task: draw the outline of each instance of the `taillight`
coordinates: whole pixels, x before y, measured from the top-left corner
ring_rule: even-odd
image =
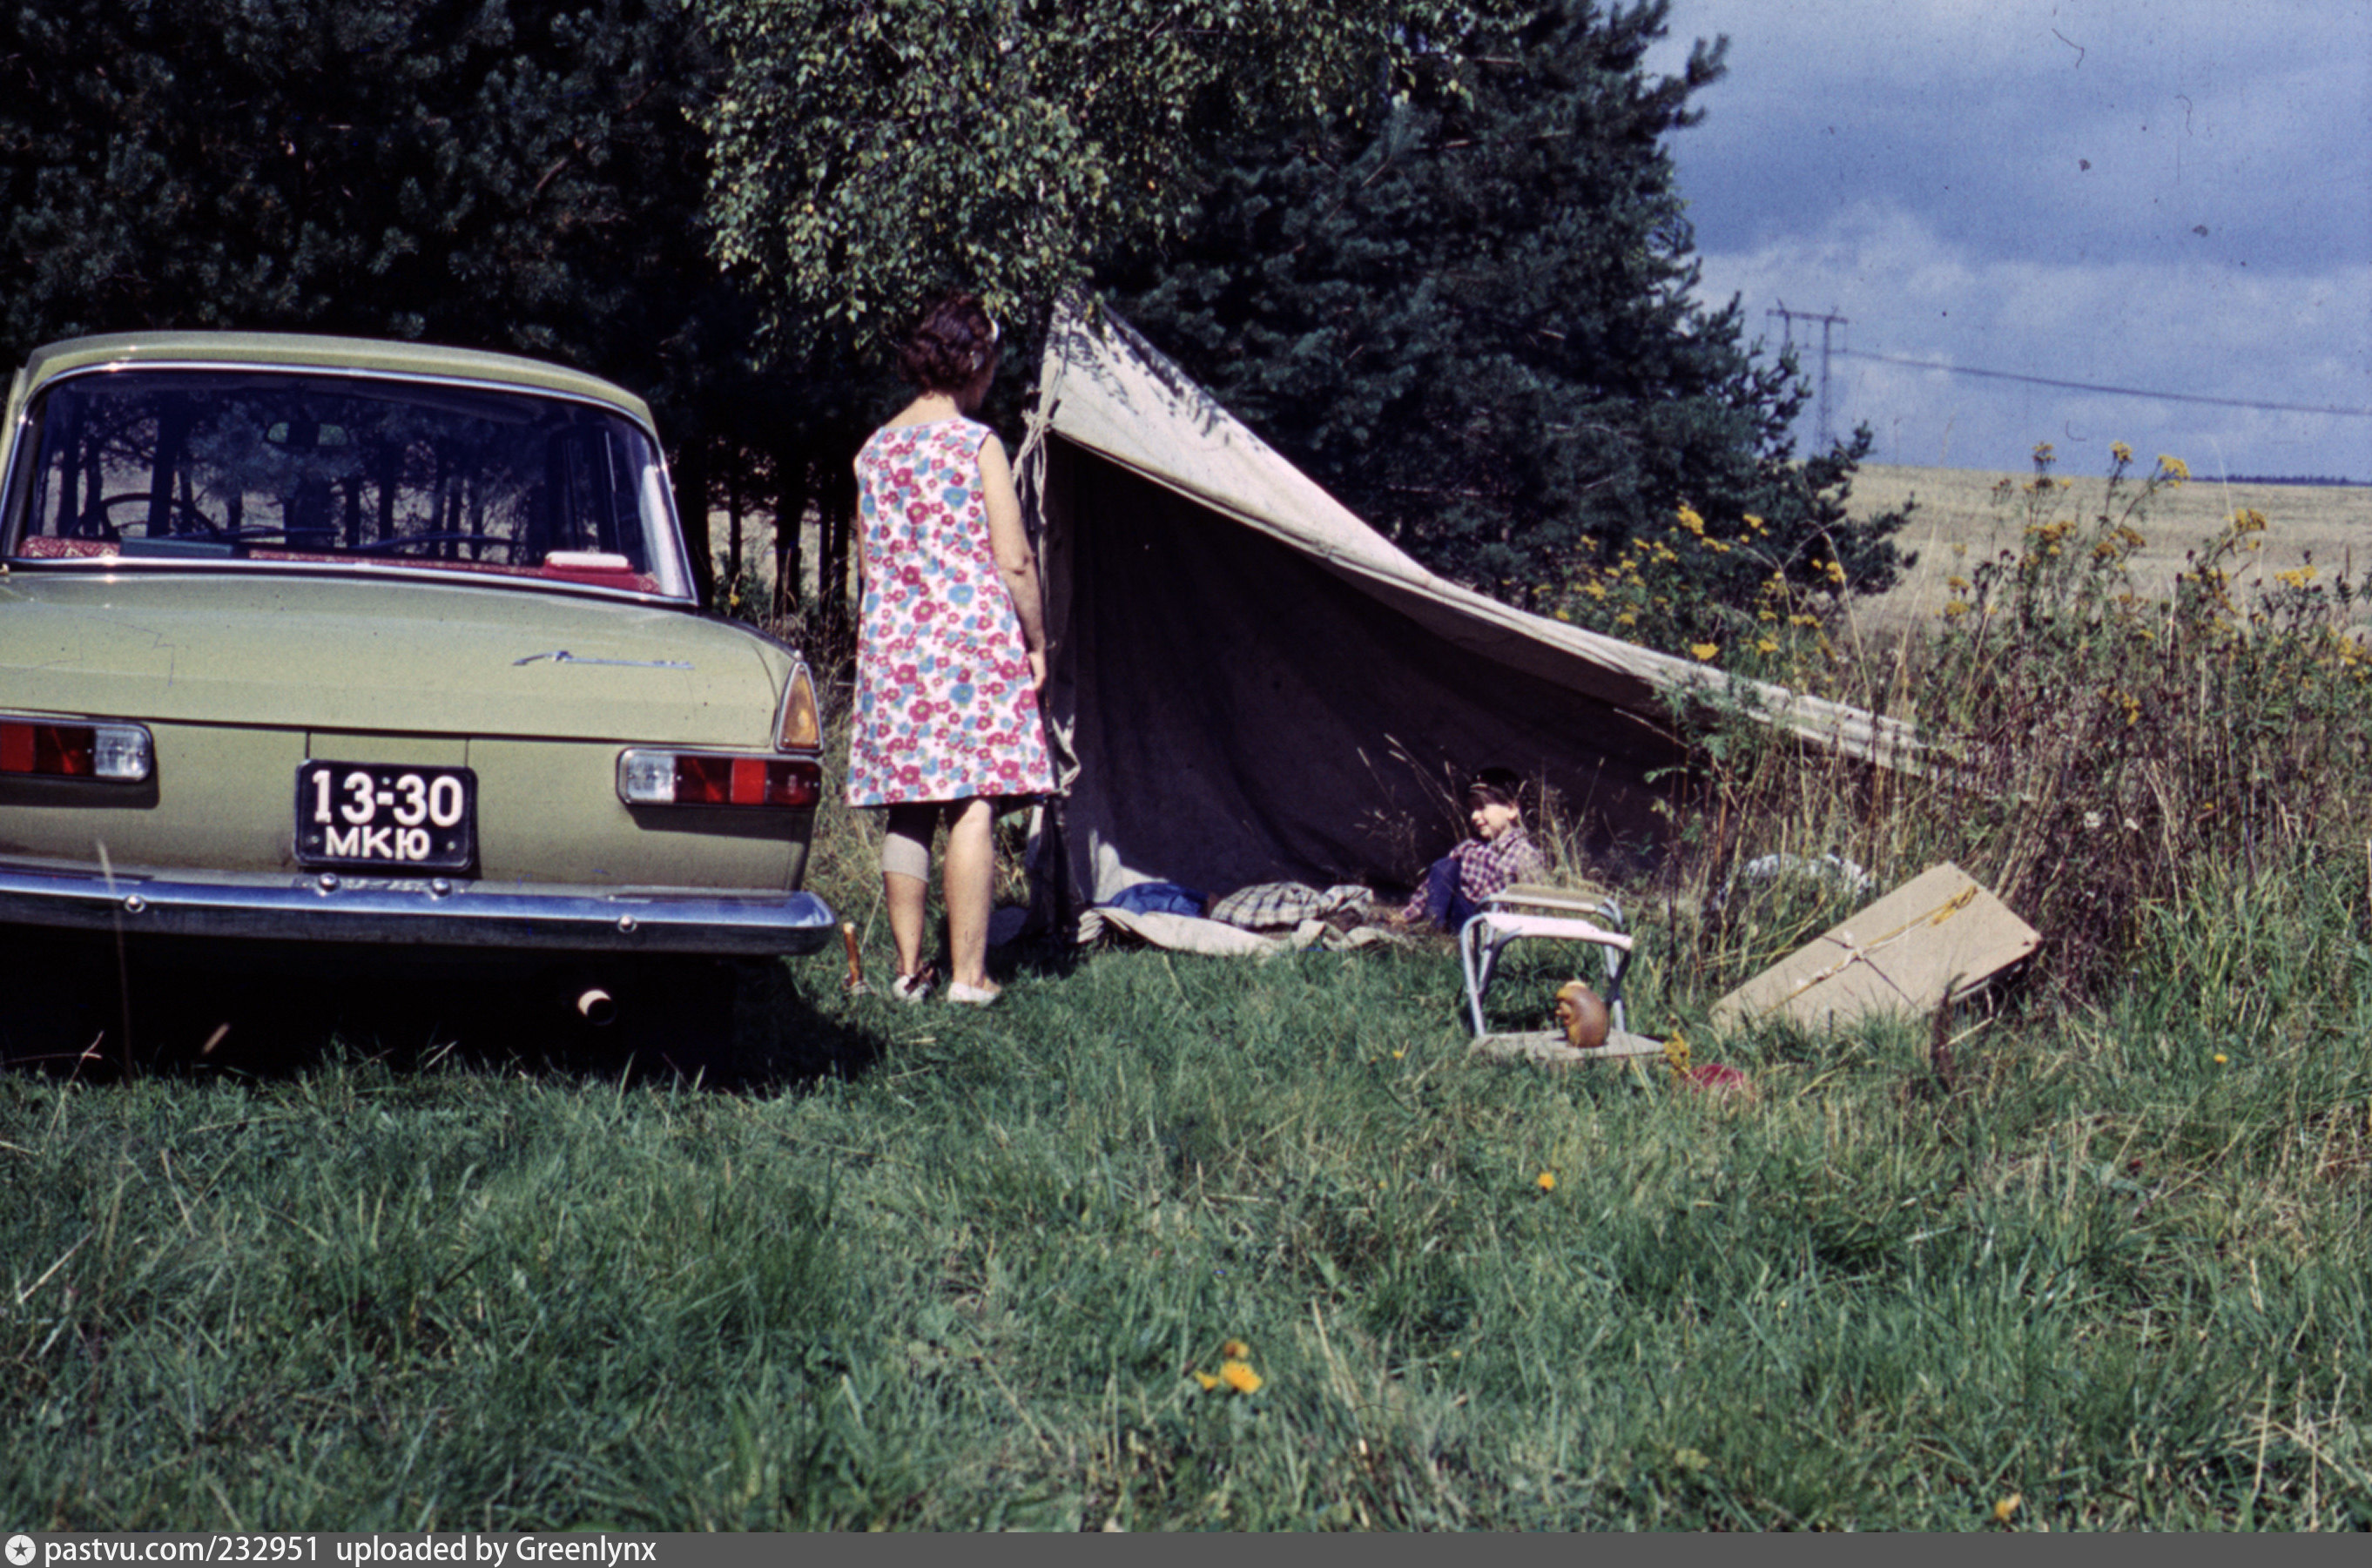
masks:
[[[149,732],[142,726],[124,724],[87,724],[11,717],[0,719],[0,773],[93,779],[109,782],[135,783],[146,780],[153,771],[153,746]]]
[[[816,751],[820,746],[820,721],[812,679],[803,661],[796,666],[784,697],[777,735],[778,749]]]
[[[767,756],[630,749],[620,754],[617,792],[626,804],[802,808],[815,807],[821,795],[821,769],[818,762],[806,759]]]

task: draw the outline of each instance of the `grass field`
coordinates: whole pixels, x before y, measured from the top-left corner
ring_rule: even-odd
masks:
[[[2372,489],[2344,486],[2236,484],[2198,479],[2154,498],[2142,529],[2149,540],[2134,556],[2135,577],[2161,590],[2184,564],[2185,556],[2216,536],[2235,512],[2250,508],[2264,514],[2270,524],[2250,571],[2261,581],[2311,562],[2324,573],[2359,581],[2372,569]],[[2023,485],[2034,476],[1981,470],[1872,465],[1855,474],[1849,507],[1855,517],[1874,516],[1914,500],[1917,507],[1897,542],[1920,556],[1916,567],[1892,593],[1853,610],[1869,624],[1890,626],[1932,620],[1953,597],[1946,580],[1984,560],[2018,548],[2026,517],[2021,504],[1995,499],[1996,485]],[[2101,476],[2061,470],[2074,483],[2061,509],[2069,516],[2099,502]]]
[[[80,973],[19,945],[5,954],[9,1014],[67,1030],[63,1058],[0,1080],[0,1522],[41,1529],[1375,1528],[2358,1528],[2372,1518],[2372,774],[2358,655],[2303,592],[2262,622],[2240,608],[2137,613],[2048,582],[1878,670],[1955,747],[1952,767],[1878,780],[1723,730],[1697,796],[1722,831],[1681,836],[1668,872],[1628,889],[1641,946],[1630,1022],[1746,1072],[1751,1093],[1708,1098],[1656,1066],[1562,1072],[1472,1057],[1448,945],[1229,961],[1120,950],[1004,954],[1009,993],[984,1013],[843,994],[836,953],[731,977],[692,966],[645,978],[616,1032],[580,1032],[535,985],[286,978],[266,992],[235,967],[162,976],[102,952]],[[1889,883],[1953,857],[2045,929],[2038,964],[1984,1005],[1823,1032],[1706,1027],[1721,993],[1851,912],[1835,893],[1782,881],[1712,903],[1736,857],[1845,851]],[[831,806],[811,874],[886,965],[866,828]],[[1539,1026],[1563,971],[1519,957],[1496,992],[1505,1025]],[[2282,490],[2258,502],[2276,529],[2324,501],[2324,540],[2345,540],[2349,494]]]

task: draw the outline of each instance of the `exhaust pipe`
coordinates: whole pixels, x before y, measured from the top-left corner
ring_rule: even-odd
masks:
[[[575,1013],[587,1024],[597,1028],[605,1028],[616,1021],[617,1010],[615,999],[606,989],[597,985],[585,987],[574,999],[571,1005]]]

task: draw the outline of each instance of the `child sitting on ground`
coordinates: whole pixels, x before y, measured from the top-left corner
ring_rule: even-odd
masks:
[[[1399,913],[1399,923],[1409,925],[1423,920],[1454,933],[1477,912],[1483,899],[1516,883],[1545,880],[1548,871],[1545,856],[1524,830],[1518,798],[1520,781],[1510,769],[1483,768],[1468,786],[1466,801],[1473,834],[1428,867],[1424,883]]]

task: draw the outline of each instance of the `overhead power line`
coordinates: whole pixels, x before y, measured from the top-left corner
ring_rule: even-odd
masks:
[[[1848,319],[1831,310],[1826,313],[1792,310],[1782,300],[1776,310],[1766,311],[1766,315],[1779,317],[1783,321],[1783,341],[1785,348],[1792,348],[1794,325],[1797,319],[1820,323],[1822,330],[1820,343],[1820,374],[1818,407],[1818,445],[1823,450],[1831,445],[1831,358],[1832,352],[1850,352],[1832,348],[1832,328],[1848,324]]]
[[[2161,391],[2060,379],[1895,356],[1840,347],[1839,354],[1901,366],[2064,389],[2266,412],[2294,412],[2345,417],[2372,418],[2372,409],[2328,405],[2315,405],[2215,397],[2198,394]]]

